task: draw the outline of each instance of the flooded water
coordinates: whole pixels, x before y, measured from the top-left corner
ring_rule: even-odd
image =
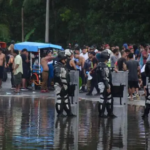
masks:
[[[141,118],[141,114],[143,110],[143,107],[128,106],[128,112],[126,107],[115,106],[114,112],[118,117],[115,119],[99,119],[97,112],[97,106],[96,102],[81,101],[79,109],[79,117],[71,118],[64,118],[56,119],[54,111],[54,101],[45,99],[15,98],[6,98],[0,98],[0,150],[149,150],[150,128],[148,120],[144,122]]]

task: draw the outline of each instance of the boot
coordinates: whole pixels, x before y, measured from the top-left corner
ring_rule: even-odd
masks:
[[[64,109],[67,114],[68,117],[75,117],[77,115],[75,115],[71,112],[71,108],[70,101],[67,102],[69,103],[64,103]]]
[[[56,103],[56,106],[55,106],[57,114],[57,117],[65,117],[65,115],[63,115],[63,104],[62,103],[58,104],[60,103]]]
[[[108,117],[104,114],[105,110],[105,104],[99,103],[98,106],[99,117],[102,118],[106,118]]]
[[[112,111],[113,110],[112,107],[114,107],[110,104],[108,103],[106,104],[107,114],[108,112],[107,116],[111,118],[115,118],[118,117],[114,115]]]
[[[142,116],[143,119],[148,118],[149,110],[150,110],[147,105],[147,103],[144,111],[144,114]]]

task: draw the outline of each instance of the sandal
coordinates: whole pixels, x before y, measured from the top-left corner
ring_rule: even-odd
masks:
[[[41,93],[46,93],[46,90],[41,90]]]

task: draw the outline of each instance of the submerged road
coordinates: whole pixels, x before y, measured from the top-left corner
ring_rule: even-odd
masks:
[[[40,98],[30,95],[30,97],[18,96],[11,96],[7,95],[6,97],[0,97],[0,149],[5,150],[149,150],[150,132],[150,121],[144,121],[140,118],[143,111],[143,106],[137,105],[125,105],[121,106],[116,104],[114,109],[114,113],[118,116],[116,119],[99,119],[97,112],[97,101],[85,101],[83,100],[79,102],[79,120],[78,117],[70,118],[65,118],[57,119],[55,116],[54,105],[54,100],[47,98],[41,96]]]
[[[9,90],[10,86],[10,82],[8,82],[3,84],[3,88],[0,92],[0,149],[5,150],[150,150],[150,119],[145,121],[142,120],[141,116],[143,112],[144,98],[142,97],[138,100],[131,101],[125,100],[126,104],[121,106],[118,99],[114,99],[114,113],[118,117],[115,119],[99,119],[97,111],[97,101],[99,100],[99,96],[88,97],[83,94],[79,94],[79,112],[77,117],[71,118],[63,118],[57,119],[55,114],[55,110],[54,91],[46,94],[42,94],[38,91],[24,91],[19,94],[16,94]]]

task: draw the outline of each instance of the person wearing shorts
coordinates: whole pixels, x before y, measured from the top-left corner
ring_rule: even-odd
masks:
[[[135,91],[136,88],[137,90],[139,88],[138,83],[138,72],[140,71],[140,67],[138,61],[134,60],[133,57],[133,53],[130,53],[128,56],[129,61],[126,62],[128,70],[129,70],[128,78],[128,82],[129,90],[130,100],[133,100],[133,95]],[[138,90],[137,91],[137,96],[138,94]]]
[[[130,89],[134,88],[136,88],[134,89],[139,88],[138,81],[128,81],[128,85]]]
[[[5,54],[2,53],[2,48],[0,48],[0,88],[1,88],[3,76],[3,73],[5,61],[6,59],[5,58]]]
[[[28,65],[29,61],[28,57],[28,53],[26,49],[23,49],[22,52],[21,56],[22,58],[23,71],[22,78],[22,89],[20,90],[26,90],[27,89],[27,85],[28,71]]]
[[[22,79],[23,70],[22,65],[22,60],[21,56],[20,56],[18,51],[16,50],[14,50],[13,54],[15,58],[14,61],[14,67],[13,71],[14,75],[14,80],[16,87],[15,92],[18,93],[20,92],[21,85]]]
[[[0,80],[4,79],[3,78],[3,73],[4,67],[2,66],[0,66]]]

